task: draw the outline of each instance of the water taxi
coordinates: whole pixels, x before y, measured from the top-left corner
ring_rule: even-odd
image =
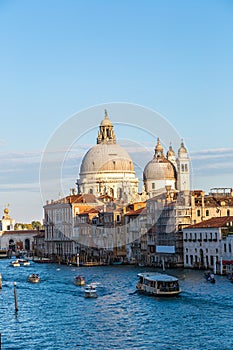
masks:
[[[86,282],[84,277],[80,275],[76,276],[75,276],[74,280],[74,284],[78,286],[82,286],[85,285]]]
[[[178,295],[181,291],[178,280],[176,277],[165,274],[157,273],[146,272],[144,273],[140,273],[138,274],[139,280],[136,286],[137,290],[140,292],[156,296],[174,296]]]
[[[40,278],[39,274],[32,274],[28,276],[28,281],[32,283],[36,283],[40,282]]]
[[[85,288],[84,293],[84,297],[87,298],[97,298],[98,294],[97,296],[96,284],[93,283],[88,285]]]

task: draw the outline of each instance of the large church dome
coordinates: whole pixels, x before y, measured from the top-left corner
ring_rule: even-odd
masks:
[[[134,172],[134,166],[132,161],[127,151],[120,146],[121,145],[114,143],[116,144],[98,144],[94,146],[87,152],[82,161],[80,170],[80,174],[92,173],[101,172]]]
[[[105,116],[100,124],[97,139],[97,144],[90,149],[89,150],[84,157],[81,164],[79,178],[77,181],[78,189],[79,193],[92,193],[97,196],[100,195],[107,194],[114,198],[120,199],[125,198],[130,199],[134,194],[138,192],[138,180],[135,176],[134,164],[127,151],[117,143],[113,125],[108,116],[107,111],[105,111]]]

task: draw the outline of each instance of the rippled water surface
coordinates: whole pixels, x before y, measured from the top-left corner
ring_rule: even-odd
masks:
[[[31,266],[14,268],[9,265],[9,260],[0,260],[0,271],[3,277],[3,285],[0,295],[1,314],[0,321],[0,331],[2,335],[2,349],[20,349],[25,350],[38,349],[50,349],[54,350],[67,349],[107,349],[175,349],[214,349],[233,350],[233,285],[223,276],[217,276],[215,285],[206,282],[201,271],[177,270],[166,271],[180,278],[182,292],[179,297],[171,298],[159,298],[135,294],[135,286],[137,282],[137,273],[146,270],[132,266],[80,267],[78,268],[53,264],[37,264],[32,262]],[[98,299],[84,299],[83,287],[73,285],[73,277],[78,274],[82,274],[88,282],[98,282]],[[37,284],[30,284],[27,280],[28,275],[33,272],[41,274],[41,282]],[[15,314],[13,281],[17,281],[17,290],[19,311]]]

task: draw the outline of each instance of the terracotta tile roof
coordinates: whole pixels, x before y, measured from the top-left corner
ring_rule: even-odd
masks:
[[[76,195],[70,195],[60,199],[51,201],[51,202],[46,205],[60,204],[64,204],[62,203],[69,204],[80,203],[85,203],[89,204],[94,203],[99,203],[99,202],[96,197],[92,194],[80,194]]]
[[[223,217],[214,217],[196,224],[191,225],[187,227],[186,228],[186,229],[193,228],[216,228],[223,227],[227,226],[227,223],[232,222],[233,224],[233,216],[225,216]]]
[[[19,234],[22,235],[26,235],[30,234],[37,235],[39,233],[41,233],[41,231],[35,230],[10,230],[8,231],[3,231],[2,235],[15,235]]]
[[[142,215],[140,214],[146,215],[146,208],[138,208],[140,209],[130,211],[125,214],[125,216],[133,216]]]

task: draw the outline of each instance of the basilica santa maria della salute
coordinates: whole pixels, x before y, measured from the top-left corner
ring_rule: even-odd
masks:
[[[107,195],[116,200],[121,200],[124,202],[133,202],[138,196],[138,180],[136,176],[133,162],[127,151],[117,143],[114,127],[105,109],[105,115],[100,125],[97,140],[97,144],[88,150],[81,163],[79,178],[77,181],[78,193],[94,194],[96,196]],[[165,156],[164,150],[159,138],[158,138],[153,159],[144,167],[143,178],[144,185],[143,198],[152,198],[168,186],[175,191],[190,191],[190,162],[187,151],[182,140],[178,153],[177,158],[171,144]]]
[[[230,242],[224,243],[211,233],[209,239],[207,232],[198,233],[198,229],[208,218],[215,218],[214,224],[222,225],[222,220],[224,216],[233,223],[233,190],[226,188],[215,188],[208,194],[201,190],[194,190],[190,188],[190,161],[187,150],[182,139],[176,155],[171,143],[166,150],[159,137],[155,141],[155,148],[150,160],[145,161],[141,174],[137,177],[133,160],[125,148],[118,143],[113,124],[106,110],[105,115],[100,124],[95,145],[90,148],[83,157],[76,182],[77,190],[71,190],[70,194],[62,198],[47,201],[44,207],[44,229],[30,245],[38,257],[45,257],[53,261],[88,266],[101,264],[122,263],[129,263],[159,267],[163,265],[168,267],[217,268],[221,271],[220,258],[226,260],[230,257],[230,252],[221,257],[218,252],[222,251],[221,243],[230,246]],[[19,246],[22,234],[11,229],[11,242],[1,240],[7,250],[12,242],[16,242],[14,246]],[[143,190],[139,192],[139,178],[142,174],[143,180]],[[10,220],[7,211],[0,223],[4,226],[5,219]],[[7,229],[5,236],[3,230],[1,237],[9,237]],[[201,245],[208,241],[205,250]]]

